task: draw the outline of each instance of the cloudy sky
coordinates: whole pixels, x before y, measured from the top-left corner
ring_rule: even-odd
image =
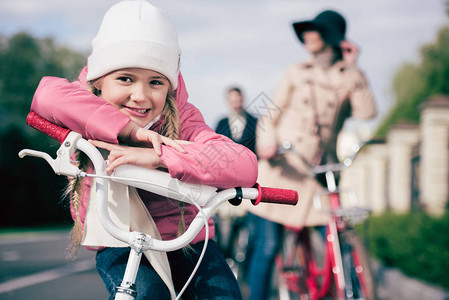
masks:
[[[213,126],[227,111],[224,99],[224,90],[232,84],[243,87],[248,105],[262,93],[270,97],[284,71],[289,64],[305,59],[307,55],[297,40],[291,27],[293,21],[311,19],[323,9],[334,9],[343,14],[348,22],[348,38],[361,48],[359,64],[367,76],[376,96],[381,116],[389,109],[394,98],[391,91],[391,80],[398,67],[406,61],[418,61],[420,46],[434,41],[440,27],[447,25],[448,20],[445,13],[444,0],[254,0],[229,0],[225,1],[211,0],[152,0],[153,4],[166,10],[177,27],[183,52],[181,68],[187,84],[191,102],[201,109],[208,124]],[[113,0],[79,0],[75,1],[55,0],[0,0],[0,34],[11,35],[23,29],[38,37],[52,37],[59,43],[86,53],[90,53],[90,41],[95,35],[105,11],[117,1]]]

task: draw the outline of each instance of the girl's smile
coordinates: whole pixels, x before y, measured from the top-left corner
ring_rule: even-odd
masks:
[[[150,110],[151,109],[143,109],[135,108],[124,106],[122,107],[129,112],[131,114],[135,114],[137,116],[141,117],[145,117],[146,115]]]
[[[160,115],[164,107],[167,95],[170,88],[170,82],[166,77],[159,73],[151,70],[138,68],[127,68],[112,72],[104,76],[95,82],[94,85],[101,92],[100,96],[115,107],[128,116],[141,127],[145,127],[159,115]]]

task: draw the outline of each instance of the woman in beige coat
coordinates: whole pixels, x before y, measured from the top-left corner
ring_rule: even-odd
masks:
[[[259,156],[259,183],[266,186],[299,190],[300,201],[295,208],[270,204],[263,204],[249,209],[257,221],[257,231],[254,238],[254,251],[251,258],[249,270],[250,299],[266,299],[273,258],[276,252],[283,225],[295,227],[326,225],[327,215],[316,211],[312,204],[312,198],[319,183],[308,175],[309,166],[336,161],[336,138],[346,118],[350,116],[361,119],[368,119],[376,116],[376,108],[372,93],[363,74],[355,65],[359,50],[345,39],[346,21],[341,15],[333,11],[324,11],[312,20],[292,24],[298,37],[312,57],[307,61],[289,66],[272,99],[275,108],[259,120],[256,145]],[[291,153],[277,155],[275,150],[287,140],[301,156]]]

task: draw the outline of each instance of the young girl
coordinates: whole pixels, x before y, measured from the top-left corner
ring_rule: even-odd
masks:
[[[81,72],[78,82],[70,83],[64,79],[51,77],[43,78],[34,96],[31,110],[52,122],[69,128],[92,140],[93,145],[109,150],[107,171],[112,172],[118,165],[131,164],[152,168],[166,168],[171,176],[180,180],[226,188],[237,186],[251,187],[257,179],[257,159],[251,151],[216,133],[206,125],[200,112],[187,101],[188,96],[179,69],[180,55],[177,34],[166,13],[144,1],[123,1],[113,6],[105,15],[98,33],[92,43],[93,50],[88,59],[88,67]],[[94,180],[85,179],[72,184],[71,206],[76,228],[81,227],[80,244],[91,247],[99,247],[97,254],[97,269],[113,299],[115,295],[115,288],[121,284],[130,248],[103,233],[93,217],[89,204],[93,199],[90,189],[94,187]],[[191,244],[192,251],[176,251],[165,254],[146,251],[137,276],[136,285],[139,299],[167,299],[175,297],[175,290],[180,290],[193,270],[203,246],[205,237],[204,228]],[[198,211],[192,204],[181,205],[176,201],[144,191],[130,189],[117,204],[129,203],[128,227],[132,230],[151,232],[165,240],[177,238],[179,224],[189,225]],[[238,284],[215,243],[211,240],[200,268],[184,294],[182,299],[241,299]],[[211,233],[210,238],[214,237],[213,223],[210,219]],[[168,257],[169,269],[164,265]],[[130,146],[119,145],[119,141]],[[135,144],[144,147],[130,147]]]

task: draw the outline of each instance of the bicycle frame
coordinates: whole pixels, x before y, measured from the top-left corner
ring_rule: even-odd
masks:
[[[346,282],[345,270],[343,260],[340,242],[340,234],[348,230],[347,224],[345,218],[347,215],[363,214],[367,215],[370,210],[365,208],[342,209],[340,195],[342,192],[337,185],[334,173],[342,170],[350,166],[357,153],[360,149],[360,145],[356,145],[353,155],[342,162],[343,163],[315,166],[310,166],[310,176],[313,177],[317,174],[324,173],[327,184],[327,188],[316,194],[313,200],[315,209],[328,212],[330,216],[326,229],[325,238],[325,247],[324,260],[321,267],[318,264],[313,255],[311,237],[306,227],[296,231],[295,237],[299,243],[303,245],[297,252],[298,260],[302,260],[305,266],[305,283],[310,300],[324,299],[331,290],[332,278],[334,281],[338,299],[352,299],[352,282]],[[301,293],[299,274],[298,278],[291,277],[292,284],[287,283],[286,286],[297,293]],[[290,142],[285,142],[279,153],[292,152],[300,156],[291,146]],[[361,265],[359,259],[355,250],[351,249],[353,251],[354,263],[360,270]],[[283,262],[281,257],[278,257],[276,262],[279,270],[283,268]],[[321,199],[325,195],[328,200],[328,205],[325,209]],[[359,276],[362,283],[362,288],[365,288],[364,278]]]
[[[170,177],[167,173],[157,170],[152,170],[130,165],[118,167],[112,175],[108,175],[105,169],[105,161],[99,150],[86,140],[79,134],[50,123],[32,112],[27,116],[27,123],[31,126],[56,139],[62,143],[56,153],[57,157],[53,159],[47,153],[26,149],[19,152],[19,157],[33,156],[45,159],[57,175],[61,175],[73,177],[94,177],[96,181],[97,212],[101,224],[107,232],[117,239],[130,245],[131,249],[126,269],[122,283],[117,290],[116,300],[133,300],[137,294],[134,285],[143,251],[149,250],[166,252],[181,249],[190,243],[205,225],[207,230],[207,222],[218,206],[224,202],[230,200],[235,204],[239,204],[244,199],[252,199],[252,203],[256,205],[261,202],[267,202],[296,205],[299,196],[296,191],[266,188],[257,185],[252,188],[242,188],[238,187],[219,191],[217,188],[204,185],[186,183]],[[124,230],[113,223],[108,211],[108,188],[109,180],[115,181],[122,184],[133,186],[164,196],[168,196],[173,199],[196,205],[199,210],[198,214],[184,233],[175,239],[166,241],[156,239],[144,233]],[[95,174],[88,174],[80,170],[71,163],[71,156],[78,150],[83,152],[90,158],[95,170]],[[199,197],[193,191],[202,191]],[[175,185],[176,189],[168,187]],[[146,178],[145,182],[140,178]]]
[[[351,283],[345,281],[345,270],[342,255],[339,234],[347,230],[348,226],[344,218],[353,215],[369,215],[370,209],[357,207],[350,209],[342,209],[340,196],[342,192],[337,186],[334,174],[334,172],[342,170],[351,165],[356,153],[359,151],[360,147],[358,144],[354,154],[351,158],[345,160],[342,164],[336,164],[324,166],[317,166],[312,172],[316,174],[324,170],[328,189],[321,193],[316,194],[314,200],[314,206],[319,210],[323,210],[322,206],[319,199],[323,194],[329,197],[330,208],[328,211],[331,217],[328,223],[326,235],[327,251],[326,257],[329,261],[327,268],[331,270],[332,274],[328,272],[326,278],[327,283],[333,273],[337,290],[337,297],[342,298],[353,293]],[[324,284],[318,296],[323,298],[330,285]],[[361,265],[355,252],[354,251],[355,263],[358,267]],[[351,198],[355,199],[354,193],[350,193]],[[365,279],[359,278],[362,282]]]
[[[344,229],[337,225],[341,222],[334,214],[330,219],[327,227],[326,236],[326,242],[327,244],[324,268],[325,280],[318,294],[318,299],[323,298],[330,287],[332,274],[333,274],[337,290],[337,296],[340,298],[344,297],[344,292],[346,284],[344,274],[343,263],[340,248],[340,242],[338,232]],[[332,209],[340,209],[340,201],[339,196],[336,192],[329,194]]]

